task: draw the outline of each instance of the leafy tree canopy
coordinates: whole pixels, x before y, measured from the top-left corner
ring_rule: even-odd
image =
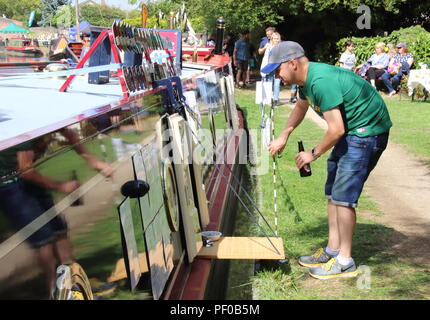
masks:
[[[119,8],[105,6],[83,5],[80,8],[80,21],[86,20],[92,25],[108,27],[112,26],[114,19],[124,19],[127,17],[127,13]]]
[[[69,4],[70,0],[40,0],[40,8],[42,13],[42,17],[38,24],[42,26],[50,26],[52,25],[52,21],[54,17],[57,13],[57,10],[61,7]]]
[[[207,27],[213,31],[215,27],[216,19],[221,16],[228,22],[227,26],[227,30],[237,32],[243,29],[257,29],[269,25],[276,25],[284,21],[285,15],[294,15],[310,13],[315,13],[328,10],[354,10],[362,5],[366,5],[372,8],[378,8],[388,12],[398,13],[400,5],[406,2],[417,2],[417,0],[263,0],[225,0],[221,1],[217,0],[170,0],[149,2],[145,0],[129,0],[130,4],[143,3],[148,4],[149,12],[149,16],[154,15],[159,9],[166,14],[171,10],[176,10],[183,2],[186,4],[188,15],[192,17],[202,17]]]
[[[0,16],[4,15],[8,18],[20,21],[26,25],[31,11],[36,10],[40,12],[41,6],[41,0],[21,0],[17,1],[5,0],[0,0]]]

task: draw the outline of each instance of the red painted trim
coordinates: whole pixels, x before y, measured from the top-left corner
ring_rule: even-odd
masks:
[[[87,61],[97,48],[109,34],[106,30],[103,30],[85,55],[79,62],[76,66],[75,69],[79,69],[83,67],[86,61]],[[73,80],[75,77],[75,75],[70,75],[66,80],[62,86],[59,91],[61,92],[65,92],[70,84]]]
[[[116,46],[114,39],[113,33],[110,29],[109,34],[109,38],[111,47],[112,55],[113,53],[115,63],[121,63],[121,60],[119,54],[118,49]],[[128,98],[129,94],[126,85],[122,68],[121,68],[117,70],[117,76],[120,82],[120,83],[124,98]]]

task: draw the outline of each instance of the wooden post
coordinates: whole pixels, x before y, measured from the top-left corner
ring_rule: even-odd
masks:
[[[76,40],[77,42],[81,42],[80,34],[79,17],[79,5],[78,0],[75,0],[75,6],[76,24]]]
[[[148,9],[146,5],[144,4],[142,4],[141,15],[142,20],[141,24],[142,28],[146,28],[147,26]]]

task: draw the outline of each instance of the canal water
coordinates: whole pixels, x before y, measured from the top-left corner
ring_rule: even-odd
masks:
[[[32,72],[34,71],[32,67],[20,67],[22,66],[16,67],[1,67],[2,62],[3,63],[20,63],[39,62],[48,61],[48,57],[21,57],[8,55],[2,50],[0,50],[0,74],[11,73],[23,73]]]

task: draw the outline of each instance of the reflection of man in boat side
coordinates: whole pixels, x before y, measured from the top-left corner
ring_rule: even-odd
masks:
[[[41,174],[32,164],[46,151],[47,144],[42,137],[0,152],[0,209],[4,211],[16,229],[20,230],[32,222],[55,205],[50,191],[57,191],[65,194],[69,194],[79,188],[80,184],[78,180],[64,181],[56,181]],[[68,229],[66,221],[62,214],[58,214],[47,223],[41,226],[35,226],[35,232],[25,236],[30,246],[35,249],[38,260],[46,278],[49,292],[52,296],[55,285],[56,266],[60,264],[72,264],[74,260],[71,244],[67,235]],[[109,164],[98,159],[93,155],[87,152],[83,146],[77,145],[79,138],[72,130],[64,129],[59,131],[66,139],[69,145],[75,145],[74,149],[84,159],[90,167],[101,172],[108,177],[112,174]]]

